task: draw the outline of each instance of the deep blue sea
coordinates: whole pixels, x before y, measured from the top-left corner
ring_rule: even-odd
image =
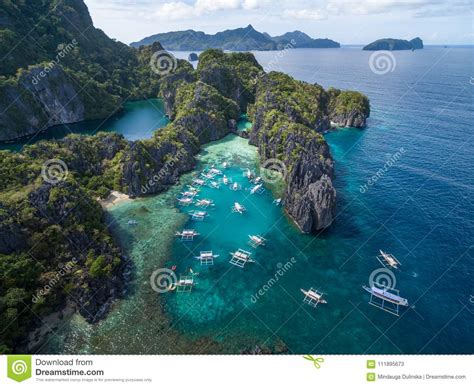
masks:
[[[249,195],[250,184],[242,174],[246,168],[256,169],[256,151],[234,135],[206,147],[200,157],[200,169],[229,162],[225,175],[242,185],[242,191],[234,192],[223,186],[219,190],[206,187],[199,194],[216,202],[208,211],[210,216],[200,223],[189,221],[188,211],[194,207],[177,208],[175,196],[198,172],[184,177],[182,185],[165,194],[124,204],[111,209],[117,231],[136,265],[136,275],[131,291],[125,300],[119,301],[108,318],[92,328],[74,317],[40,350],[45,352],[138,353],[188,353],[190,344],[198,352],[236,352],[255,347],[284,348],[291,353],[337,353],[351,354],[374,353],[473,353],[474,283],[473,279],[474,207],[474,137],[474,48],[427,47],[423,50],[392,52],[388,73],[379,67],[372,71],[369,64],[372,53],[352,47],[337,49],[297,49],[286,52],[254,52],[258,60],[267,70],[282,71],[307,82],[364,92],[370,98],[372,110],[367,129],[341,129],[325,135],[336,163],[337,215],[332,227],[316,236],[302,235],[285,216],[283,210],[272,203],[279,193],[270,186],[260,195]],[[163,264],[167,267],[177,266],[176,273],[199,272],[193,292],[158,295],[150,289],[150,275]],[[399,318],[368,304],[369,296],[361,287],[374,277],[395,287],[412,307],[400,309]],[[256,262],[240,269],[229,264],[229,253],[238,248],[251,251]],[[324,291],[328,303],[314,308],[304,304],[301,290],[311,287]],[[376,259],[379,249],[394,254],[402,264],[399,270],[380,272],[381,266]],[[194,243],[184,244],[173,237],[174,232],[184,227],[197,229],[201,234]],[[212,250],[219,255],[212,267],[202,268],[193,257],[201,250]],[[267,246],[254,249],[247,245],[248,235],[257,233],[267,237]],[[248,209],[243,216],[231,213],[230,208],[237,200]],[[138,226],[130,227],[125,224],[131,218],[138,220]],[[163,311],[168,318],[165,326],[159,317]]]

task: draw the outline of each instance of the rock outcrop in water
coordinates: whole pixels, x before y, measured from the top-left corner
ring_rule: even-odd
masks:
[[[349,127],[364,128],[366,125],[366,121],[370,114],[370,106],[368,98],[360,93],[352,91],[343,91],[333,88],[328,89],[329,98],[328,115],[332,126],[341,127]]]
[[[286,75],[277,73],[270,73],[262,78],[258,85],[255,105],[250,108],[250,115],[253,122],[253,127],[250,133],[250,142],[258,146],[262,163],[269,159],[276,159],[283,163],[280,168],[285,180],[286,186],[284,199],[287,212],[303,232],[312,232],[328,227],[333,221],[336,199],[336,192],[332,183],[334,164],[327,143],[318,131],[328,127],[327,111],[328,96],[321,87],[297,81]]]
[[[396,50],[408,50],[423,49],[423,42],[418,36],[410,41],[401,39],[394,39],[390,38],[380,39],[373,42],[363,47],[363,50],[391,50],[389,51]]]

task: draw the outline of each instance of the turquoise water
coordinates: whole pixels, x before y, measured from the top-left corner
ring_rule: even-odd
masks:
[[[253,127],[252,122],[249,121],[247,116],[246,114],[242,114],[237,122],[237,128],[238,132],[248,131]]]
[[[371,72],[367,62],[371,53],[354,48],[338,50],[294,50],[275,61],[275,52],[260,52],[255,54],[262,65],[273,63],[273,67],[306,81],[363,91],[371,98],[372,112],[367,130],[343,129],[325,135],[336,162],[337,216],[331,228],[316,236],[302,235],[272,201],[279,193],[270,194],[270,187],[260,195],[249,195],[249,184],[241,174],[245,168],[257,169],[255,148],[247,145],[244,139],[232,136],[206,147],[201,156],[200,168],[228,161],[226,175],[240,182],[244,189],[238,192],[203,188],[199,196],[214,199],[216,205],[208,210],[210,216],[201,223],[189,221],[187,213],[192,207],[177,209],[175,197],[193,176],[184,176],[182,185],[165,194],[116,207],[110,212],[116,223],[116,231],[137,266],[132,288],[125,300],[118,302],[109,317],[95,327],[87,326],[75,315],[41,351],[49,352],[134,353],[235,353],[256,346],[285,348],[293,353],[473,353],[472,318],[474,308],[470,300],[474,292],[472,276],[474,231],[473,170],[472,164],[474,87],[469,83],[474,58],[472,49],[429,48],[413,52],[394,52],[397,63],[393,72],[380,76]],[[368,305],[369,297],[361,288],[380,265],[375,258],[379,248],[392,253],[402,262],[401,270],[394,272],[396,286],[415,308],[402,309],[399,318]],[[195,287],[190,294],[170,292],[161,296],[151,291],[149,279],[154,269],[174,266],[178,275],[192,270],[197,273]],[[316,287],[325,292],[328,303],[315,309],[303,304],[300,288]],[[239,248],[252,251],[255,261],[241,270],[229,264],[229,252]],[[194,242],[185,244],[172,236],[173,232],[186,227],[196,228],[202,234]],[[200,250],[210,250],[219,255],[213,267],[201,267],[194,258]],[[255,250],[246,244],[250,233],[261,233],[269,242]],[[236,199],[248,209],[244,215],[232,214],[230,208]],[[138,219],[138,227],[126,227],[126,219]],[[367,182],[374,175],[378,178],[370,186]],[[284,267],[288,268],[282,276],[275,276]],[[398,154],[391,167],[385,165]]]
[[[26,137],[14,142],[4,143],[0,143],[0,150],[20,151],[23,146],[43,140],[60,139],[72,133],[91,135],[100,131],[105,132],[116,132],[124,135],[125,138],[132,141],[151,137],[154,130],[161,127],[165,126],[169,121],[165,115],[162,101],[158,99],[149,99],[149,100],[126,102],[123,107],[123,111],[109,118],[102,120],[97,120],[85,121],[73,124],[61,125],[49,128],[45,131],[29,137]]]

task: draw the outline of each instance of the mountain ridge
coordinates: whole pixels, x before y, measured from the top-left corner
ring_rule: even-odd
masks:
[[[139,41],[130,43],[130,46],[137,48],[141,46],[148,45],[158,41],[168,50],[186,51],[203,50],[211,48],[236,51],[261,50],[280,50],[287,47],[296,48],[339,48],[341,44],[330,39],[312,38],[303,32],[297,30],[273,37],[265,32],[259,32],[250,24],[246,27],[233,29],[229,29],[212,34],[207,34],[201,31],[196,31],[191,29],[180,31],[172,31],[164,33],[159,33],[146,37]]]

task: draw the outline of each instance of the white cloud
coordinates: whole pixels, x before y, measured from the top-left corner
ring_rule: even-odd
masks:
[[[320,2],[318,6],[300,9],[287,9],[283,12],[283,16],[290,17],[296,19],[322,20],[330,16],[363,15],[373,15],[397,12],[402,12],[407,15],[411,15],[417,17],[427,17],[460,14],[468,11],[469,7],[472,7],[472,0],[373,0],[328,0]]]
[[[283,15],[284,17],[288,17],[293,19],[312,20],[322,20],[327,19],[327,14],[325,10],[317,9],[302,9],[300,10],[288,10],[284,11]]]
[[[247,10],[251,10],[259,8],[263,0],[197,0],[192,4],[188,4],[181,1],[175,1],[167,2],[159,6],[153,16],[156,17],[167,20],[185,19],[214,13],[220,11],[225,11],[241,9]]]
[[[175,20],[188,18],[196,16],[195,9],[191,6],[185,3],[181,2],[170,2],[162,5],[157,9],[153,16],[161,18],[167,20]]]

